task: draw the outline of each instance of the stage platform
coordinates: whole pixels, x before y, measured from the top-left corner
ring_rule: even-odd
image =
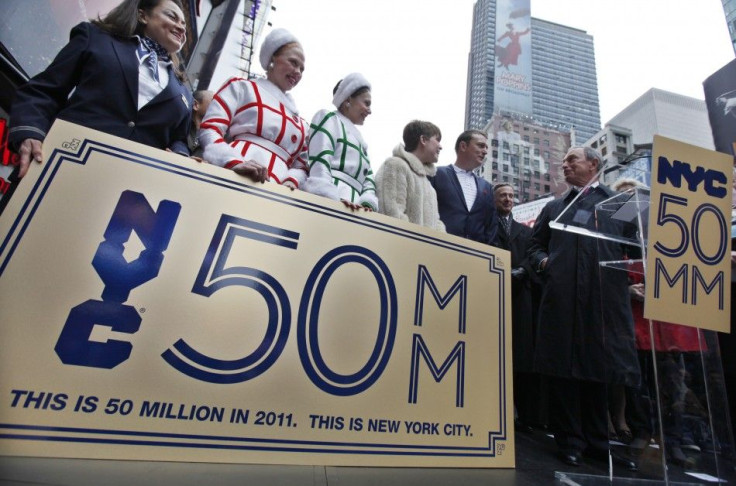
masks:
[[[536,430],[531,433],[517,433],[517,469],[442,469],[420,468],[379,468],[224,464],[27,458],[0,457],[0,485],[26,486],[33,485],[56,486],[134,486],[157,485],[194,486],[208,485],[219,486],[251,485],[266,486],[450,486],[529,486],[562,484],[570,486],[593,486],[609,484],[634,485],[663,484],[650,472],[643,470],[636,473],[615,470],[613,483],[609,483],[606,464],[589,460],[579,467],[572,468],[556,460],[556,448],[552,438],[545,430]],[[715,484],[689,476],[681,466],[670,466],[670,485],[696,484]],[[687,451],[694,465],[692,472],[705,467],[712,455]],[[724,459],[722,477],[730,484],[736,484],[735,462]]]

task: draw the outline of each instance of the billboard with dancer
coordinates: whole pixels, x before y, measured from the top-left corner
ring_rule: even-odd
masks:
[[[531,27],[530,0],[506,0],[497,2],[496,21],[495,70],[495,85],[494,98],[497,109],[526,114],[532,114],[532,102]]]

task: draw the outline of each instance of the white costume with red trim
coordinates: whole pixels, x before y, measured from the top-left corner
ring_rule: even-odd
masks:
[[[246,160],[252,160],[269,169],[269,179],[280,184],[290,179],[298,188],[307,178],[307,125],[299,115],[293,99],[271,82],[265,79],[250,80],[235,77],[228,80],[214,97],[200,126],[199,140],[203,148],[203,160],[230,169]]]

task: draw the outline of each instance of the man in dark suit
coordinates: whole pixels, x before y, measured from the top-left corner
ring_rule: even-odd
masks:
[[[487,244],[496,244],[497,232],[497,220],[492,188],[486,180],[477,176],[473,171],[482,165],[488,150],[487,138],[484,132],[476,130],[469,130],[462,133],[455,143],[456,161],[453,165],[439,167],[431,182],[437,194],[439,213],[448,233]]]
[[[581,463],[581,454],[608,464],[609,457],[618,465],[634,471],[639,467],[625,454],[609,447],[607,419],[607,384],[639,385],[640,375],[636,352],[633,321],[628,290],[628,272],[599,266],[600,261],[622,261],[629,246],[550,227],[552,221],[599,233],[633,238],[636,230],[634,226],[596,212],[596,204],[611,198],[617,193],[597,182],[602,157],[589,147],[572,147],[563,160],[562,169],[566,180],[573,188],[561,197],[550,202],[544,207],[535,224],[528,256],[530,263],[544,278],[534,353],[534,370],[544,375],[549,385],[550,426],[554,433],[562,461],[575,467]],[[632,247],[628,252],[629,256],[637,257]]]
[[[527,251],[531,244],[532,228],[514,220],[512,213],[514,202],[514,189],[508,182],[494,185],[494,199],[499,222],[498,237],[498,246],[511,252],[512,309],[514,394],[515,415],[515,427],[517,431],[532,432],[531,424],[543,424],[547,421],[542,416],[546,402],[540,390],[541,386],[538,374],[533,372],[533,362],[536,308],[532,298],[532,287],[539,284],[538,276],[528,263]]]

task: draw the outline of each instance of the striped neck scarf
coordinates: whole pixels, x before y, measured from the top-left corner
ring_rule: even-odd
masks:
[[[158,82],[160,82],[158,71],[158,62],[159,58],[165,62],[170,62],[171,59],[169,53],[157,42],[145,36],[140,37],[140,43],[138,50],[139,58],[143,58],[146,54],[151,53],[147,60],[147,63],[153,74],[154,79]]]

